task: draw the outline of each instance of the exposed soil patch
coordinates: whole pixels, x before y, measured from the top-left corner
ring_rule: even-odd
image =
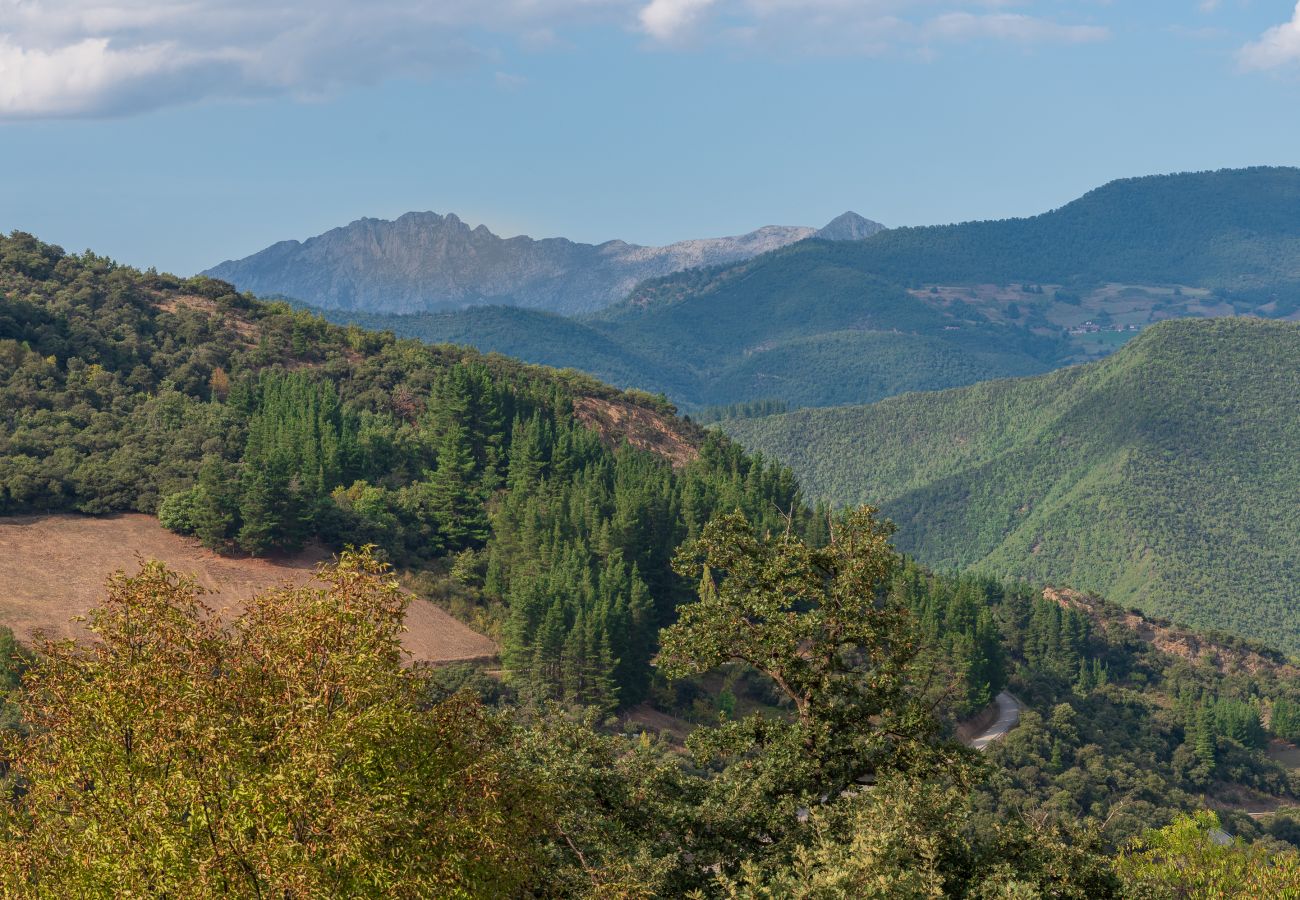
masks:
[[[203,601],[215,610],[237,614],[244,602],[262,590],[287,583],[298,586],[312,581],[315,567],[329,556],[322,548],[311,548],[290,558],[265,559],[221,557],[193,541],[165,531],[152,516],[129,514],[102,518],[70,515],[0,517],[0,624],[10,627],[21,640],[30,640],[36,630],[53,637],[84,636],[84,629],[69,620],[84,614],[104,596],[104,583],[115,570],[136,571],[142,560],[157,559],[178,571],[190,574],[209,592]],[[403,643],[415,662],[448,662],[491,658],[498,652],[495,644],[427,601],[414,597],[408,610]]]
[[[1270,742],[1268,749],[1268,757],[1290,769],[1300,769],[1300,749],[1295,744],[1273,738]]]
[[[579,397],[574,402],[575,417],[584,425],[597,431],[606,443],[616,445],[625,440],[633,447],[655,453],[670,461],[674,468],[681,468],[698,457],[698,450],[672,418],[645,408],[621,400],[590,397]]]
[[[660,711],[648,703],[643,703],[626,711],[622,716],[623,727],[638,726],[651,732],[665,735],[673,745],[682,745],[694,727],[689,722]]]
[[[160,298],[157,303],[158,308],[164,311],[174,313],[183,308],[193,309],[220,318],[224,324],[228,325],[251,345],[256,343],[259,336],[258,330],[254,324],[243,318],[224,311],[211,299],[196,295],[173,295]]]
[[[1226,645],[1167,622],[1148,618],[1136,612],[1127,611],[1118,617],[1118,621],[1161,651],[1195,662],[1208,662],[1224,674],[1243,671],[1251,675],[1268,670],[1286,678],[1300,677],[1300,668],[1243,644],[1235,646]],[[1072,608],[1086,613],[1095,621],[1102,624],[1117,620],[1100,599],[1073,590],[1048,588],[1043,591],[1044,598],[1066,608]]]

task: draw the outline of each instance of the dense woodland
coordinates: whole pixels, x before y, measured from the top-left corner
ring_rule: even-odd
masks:
[[[947,392],[893,398],[873,406],[798,411],[787,415],[730,421],[724,428],[748,447],[790,463],[809,492],[839,504],[876,501],[900,527],[899,546],[938,567],[975,567],[1100,592],[1111,599],[1192,624],[1262,638],[1293,653],[1300,648],[1300,632],[1294,614],[1300,534],[1282,510],[1300,506],[1300,422],[1294,398],[1300,395],[1300,325],[1249,319],[1181,320],[1153,327],[1106,360],[1033,378],[989,383]]]
[[[229,628],[205,614],[193,583],[153,562],[113,578],[90,622],[99,640],[92,651],[67,641],[24,650],[3,636],[6,803],[0,809],[0,893],[7,896],[742,897],[1162,897],[1196,884],[1228,884],[1248,870],[1255,894],[1300,889],[1299,826],[1282,815],[1263,826],[1230,812],[1221,823],[1247,841],[1222,847],[1210,838],[1220,819],[1185,818],[1211,797],[1295,798],[1292,775],[1265,755],[1266,740],[1300,732],[1300,691],[1285,659],[1254,647],[1252,669],[1169,657],[1136,635],[1116,608],[1068,609],[1024,584],[937,575],[896,553],[893,526],[865,507],[837,513],[807,504],[792,473],[673,416],[663,399],[612,390],[586,377],[329,324],[305,312],[236,295],[223,283],[140,272],[14,234],[0,244],[0,513],[142,511],[224,553],[270,554],[319,540],[342,553],[322,574],[326,587],[267,591]],[[500,638],[502,679],[472,668],[405,668],[398,641],[405,605],[431,601],[397,590],[396,573]],[[585,426],[577,407],[593,400],[643,409],[695,446],[694,459],[672,461]],[[983,757],[954,740],[954,726],[1008,687],[1028,704],[1021,727]],[[685,727],[687,739],[637,723],[641,703]]]
[[[1277,292],[1284,292],[1291,312],[1296,308],[1296,267],[1300,246],[1300,168],[1255,168],[1141,177],[1113,181],[1056,210],[1028,218],[887,230],[862,243],[826,247],[831,254],[842,254],[865,271],[910,282],[921,274],[930,281],[966,283],[1020,281],[1085,284],[1106,282],[1187,284],[1220,288],[1262,301]]]

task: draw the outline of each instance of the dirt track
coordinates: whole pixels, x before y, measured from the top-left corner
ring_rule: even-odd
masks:
[[[103,595],[105,578],[115,570],[135,571],[142,559],[159,559],[176,570],[192,574],[210,592],[203,600],[214,609],[235,609],[260,590],[283,583],[304,584],[326,554],[318,550],[275,560],[220,557],[191,540],[167,532],[151,516],[131,514],[99,518],[69,515],[0,517],[0,624],[10,627],[21,640],[28,640],[38,629],[53,637],[77,633],[69,619],[86,613]],[[406,620],[407,632],[402,642],[416,661],[443,662],[495,656],[496,646],[431,603],[413,598]]]

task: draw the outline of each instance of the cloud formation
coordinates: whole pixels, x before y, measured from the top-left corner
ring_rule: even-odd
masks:
[[[932,40],[960,41],[978,39],[991,39],[1030,44],[1045,43],[1082,43],[1103,40],[1110,35],[1105,27],[1086,25],[1068,25],[1022,14],[953,12],[937,16],[925,24],[923,31],[926,37]]]
[[[1246,45],[1239,51],[1239,61],[1244,68],[1254,70],[1275,69],[1293,64],[1300,63],[1300,3],[1298,2],[1291,20],[1268,30],[1256,41]]]
[[[715,0],[653,0],[639,12],[639,19],[642,29],[652,37],[662,41],[672,41],[677,39],[694,26],[702,14],[710,7],[714,5]]]
[[[874,54],[891,49],[980,40],[1010,41],[1020,43],[1080,43],[1108,38],[1110,32],[1103,26],[1063,24],[1043,17],[1005,11],[1005,7],[1029,5],[1008,0],[768,0],[652,0],[640,11],[641,30],[661,42],[675,42],[699,29],[700,21],[707,10],[715,20],[727,23],[716,36],[719,40],[811,52],[856,53]]]
[[[965,41],[1054,42],[1074,43],[1105,38],[1105,28],[1062,23],[1005,9],[1032,3],[1007,0],[365,0],[0,0],[0,120],[123,115],[212,98],[242,100],[276,96],[323,97],[341,89],[405,77],[422,78],[473,65],[500,72],[502,38],[537,51],[566,45],[558,36],[570,25],[603,23],[643,34],[649,45],[721,44],[767,52],[873,54]],[[518,86],[516,77],[497,75],[498,84]]]
[[[289,94],[311,96],[394,77],[424,76],[490,60],[492,53],[475,42],[486,32],[505,32],[522,40],[541,29],[627,5],[630,0],[317,0],[163,0],[0,0],[0,118],[14,119],[126,114],[209,97],[252,98]]]

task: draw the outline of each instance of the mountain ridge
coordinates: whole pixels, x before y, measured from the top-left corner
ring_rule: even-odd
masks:
[[[302,241],[280,241],[244,259],[225,261],[203,272],[257,294],[287,296],[323,309],[379,313],[423,313],[490,304],[518,306],[570,314],[597,309],[624,298],[639,282],[689,268],[707,267],[745,259],[806,239],[860,240],[884,228],[854,213],[843,213],[822,229],[800,226],[765,226],[742,235],[684,240],[660,247],[638,245],[615,239],[591,245],[563,238],[499,237],[482,224],[472,227],[453,213],[409,212],[392,220],[364,217]]]
[[[643,281],[622,301],[568,320],[516,309],[483,307],[416,317],[330,315],[432,341],[455,341],[547,364],[580,368],[616,383],[664,392],[685,408],[776,400],[793,407],[866,403],[911,390],[935,390],[995,378],[1029,375],[1102,357],[1148,326],[1170,319],[1246,315],[1277,319],[1300,319],[1300,168],[1258,168],[1125,179],[1102,186],[1059,208],[1032,218],[885,230],[859,241],[804,240],[740,262],[693,269]],[[853,231],[850,215],[826,226]]]

